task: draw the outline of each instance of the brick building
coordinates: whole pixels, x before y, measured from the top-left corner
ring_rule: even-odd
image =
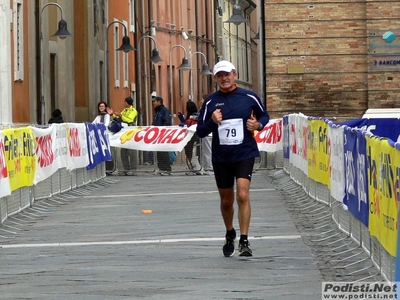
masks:
[[[280,117],[288,113],[299,112],[312,116],[343,117],[360,117],[369,108],[394,108],[400,106],[399,92],[400,36],[400,1],[374,1],[368,0],[352,1],[348,0],[326,1],[313,1],[295,0],[291,1],[265,0],[264,10],[265,14],[265,47],[267,107],[273,117]]]

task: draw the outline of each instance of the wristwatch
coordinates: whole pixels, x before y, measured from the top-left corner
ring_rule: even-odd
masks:
[[[262,123],[259,122],[258,132],[259,130],[260,132],[263,128],[264,127]]]

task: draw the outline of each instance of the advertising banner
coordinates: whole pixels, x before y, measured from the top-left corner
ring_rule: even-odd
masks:
[[[336,125],[332,122],[329,122],[328,135],[328,142],[330,162],[330,188],[331,196],[342,203],[345,196],[345,168],[344,157],[343,153],[344,145],[344,141],[343,137],[344,133],[344,126]]]
[[[37,166],[34,178],[34,184],[44,180],[49,177],[53,174],[58,170],[58,165],[56,161],[55,145],[56,133],[55,127],[51,126],[48,128],[42,128],[30,127],[34,135],[35,139],[35,149],[36,166]],[[64,128],[65,131],[65,125]]]
[[[89,163],[88,146],[87,141],[86,128],[86,124],[72,123],[67,123],[66,132],[67,130],[67,169],[72,170],[80,168],[85,168]]]
[[[346,125],[350,127],[359,129],[368,133],[368,134],[372,134],[376,136],[388,138],[394,141],[400,141],[399,137],[400,135],[400,120],[396,118],[373,118],[369,119],[363,118],[365,119],[356,119],[340,123],[338,124]]]
[[[289,128],[290,130],[289,116],[287,115],[286,114],[283,118],[283,156],[285,159],[289,159],[290,153],[290,145],[289,138],[290,140],[290,135]]]
[[[352,214],[366,226],[368,227],[368,200],[367,177],[367,172],[366,149],[365,139],[361,131],[346,127],[345,126],[344,135],[344,146],[345,166],[346,196],[345,203]]]
[[[309,150],[308,155],[308,176],[315,181],[328,186],[330,185],[329,170],[328,140],[328,127],[327,123],[323,120],[317,119],[310,119],[308,122],[308,146]]]
[[[274,152],[282,150],[283,134],[283,124],[282,119],[272,119],[262,130],[255,133],[255,137],[258,147],[260,151],[270,152]]]
[[[3,130],[4,149],[8,173],[11,192],[19,188],[33,185],[33,181],[36,168],[35,153],[35,142],[32,131],[29,127],[25,127],[21,128],[16,128]]]
[[[181,151],[190,140],[195,132],[197,124],[189,127],[190,128],[177,126],[134,126],[124,127],[121,131],[110,136],[110,146],[115,147],[149,151]]]
[[[108,139],[108,135],[104,132],[106,132],[106,128],[104,124],[98,124],[86,123],[87,140],[88,144],[89,154],[89,163],[86,169],[90,170],[94,168],[99,164],[104,161],[112,160],[111,159],[110,145]]]
[[[369,230],[372,236],[376,237],[382,245],[392,256],[396,256],[397,235],[398,225],[398,215],[399,209],[398,205],[399,195],[399,184],[400,176],[399,172],[400,164],[399,151],[394,147],[394,143],[388,139],[380,139],[376,137],[367,137],[367,153],[369,162],[368,169],[370,203],[369,206]]]
[[[3,197],[7,196],[11,194],[10,183],[8,176],[7,162],[5,154],[4,138],[3,133],[4,132],[0,131],[0,198]]]

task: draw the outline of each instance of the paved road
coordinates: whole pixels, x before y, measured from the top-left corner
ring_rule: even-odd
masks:
[[[219,202],[213,176],[188,176],[177,174],[173,176],[159,176],[148,174],[133,177],[123,176],[109,176],[94,184],[45,200],[37,202],[35,206],[8,219],[0,229],[1,264],[0,275],[0,299],[253,299],[308,300],[321,299],[321,275],[310,251],[304,243],[283,203],[281,194],[272,184],[267,171],[254,173],[251,190],[252,218],[250,233],[250,241],[254,256],[250,258],[235,257],[225,258],[222,254],[222,245],[225,232],[219,210]],[[151,214],[143,214],[142,210],[152,210]]]

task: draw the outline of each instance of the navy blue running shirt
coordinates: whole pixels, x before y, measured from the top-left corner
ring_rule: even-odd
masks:
[[[228,93],[217,91],[206,98],[200,111],[196,132],[199,137],[203,138],[212,133],[212,161],[221,162],[235,162],[259,156],[259,151],[252,132],[248,131],[246,127],[246,121],[251,117],[252,113],[257,120],[261,123],[263,128],[269,121],[269,116],[257,94],[249,90],[238,87]],[[243,139],[236,144],[222,144],[225,137],[219,137],[223,132],[218,130],[220,125],[215,123],[211,118],[212,114],[216,109],[221,109],[223,121],[233,120],[237,121],[242,119],[243,133]]]

